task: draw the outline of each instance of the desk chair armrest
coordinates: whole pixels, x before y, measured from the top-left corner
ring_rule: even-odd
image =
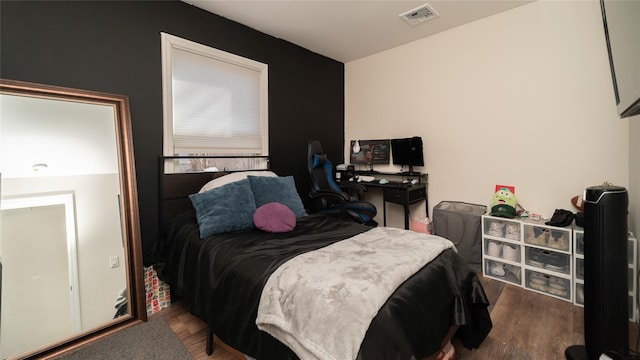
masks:
[[[339,206],[341,212],[347,214],[347,204],[349,201],[349,195],[345,193],[332,190],[320,190],[308,194],[310,198],[313,202],[312,208],[316,208],[316,211],[320,210],[320,211],[328,209],[331,203]]]
[[[351,182],[341,182],[337,184],[343,191],[350,195],[355,194],[353,193],[357,194],[357,199],[360,200],[364,200],[364,194],[367,190],[368,189],[364,186],[360,184]]]
[[[340,201],[341,202],[349,201],[349,197],[348,194],[340,192],[328,190],[320,190],[308,194],[311,199],[317,199],[325,197],[331,197],[336,199]]]

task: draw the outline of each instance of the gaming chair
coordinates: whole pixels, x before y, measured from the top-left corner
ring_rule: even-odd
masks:
[[[371,203],[364,200],[364,193],[367,189],[360,184],[347,182],[336,183],[333,176],[333,166],[322,149],[320,142],[316,140],[310,140],[308,144],[308,171],[310,183],[311,212],[318,212],[372,226],[377,226],[377,222],[373,219],[377,213],[376,207]]]

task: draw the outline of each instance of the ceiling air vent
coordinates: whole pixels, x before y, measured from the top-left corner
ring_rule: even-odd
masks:
[[[439,16],[439,15],[428,3],[418,7],[401,14],[399,16],[403,18],[407,22],[412,25],[416,25],[425,21],[430,20]]]

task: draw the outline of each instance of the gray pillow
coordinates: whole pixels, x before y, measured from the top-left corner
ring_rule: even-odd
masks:
[[[292,176],[282,177],[265,177],[247,176],[255,199],[256,208],[271,202],[277,202],[285,205],[291,209],[297,218],[307,215],[303,204],[296,189],[294,180]]]
[[[256,210],[256,205],[249,181],[244,179],[239,181],[233,182],[211,190],[200,193],[188,195],[195,208],[200,231],[200,237],[203,239],[212,235],[225,232],[249,229],[253,228],[253,216]]]

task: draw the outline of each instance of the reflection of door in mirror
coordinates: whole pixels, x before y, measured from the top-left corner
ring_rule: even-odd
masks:
[[[71,272],[72,261],[67,241],[67,217],[65,204],[49,204],[36,202],[16,206],[5,200],[3,204],[0,251],[6,261],[6,267],[11,271],[6,274],[3,284],[5,294],[12,294],[3,301],[2,335],[2,356],[13,356],[58,340],[61,336],[68,337],[80,330],[77,287],[72,281],[77,278],[77,271]],[[26,324],[38,324],[41,319],[47,319],[44,326],[34,329]],[[36,261],[24,261],[20,259],[32,259]],[[43,299],[42,294],[48,294]]]
[[[0,170],[2,177],[0,209],[0,258],[2,262],[2,284],[0,304],[0,358],[21,356],[39,349],[53,348],[62,341],[81,338],[85,335],[131,319],[145,318],[135,300],[122,317],[118,311],[122,301],[119,297],[123,290],[128,301],[141,295],[141,270],[134,267],[139,260],[132,250],[139,247],[137,216],[137,199],[131,199],[131,179],[136,179],[131,173],[127,179],[127,162],[123,160],[124,155],[131,156],[123,144],[131,144],[119,131],[127,128],[118,123],[122,115],[119,108],[108,102],[61,99],[48,97],[1,93],[0,98]]]

